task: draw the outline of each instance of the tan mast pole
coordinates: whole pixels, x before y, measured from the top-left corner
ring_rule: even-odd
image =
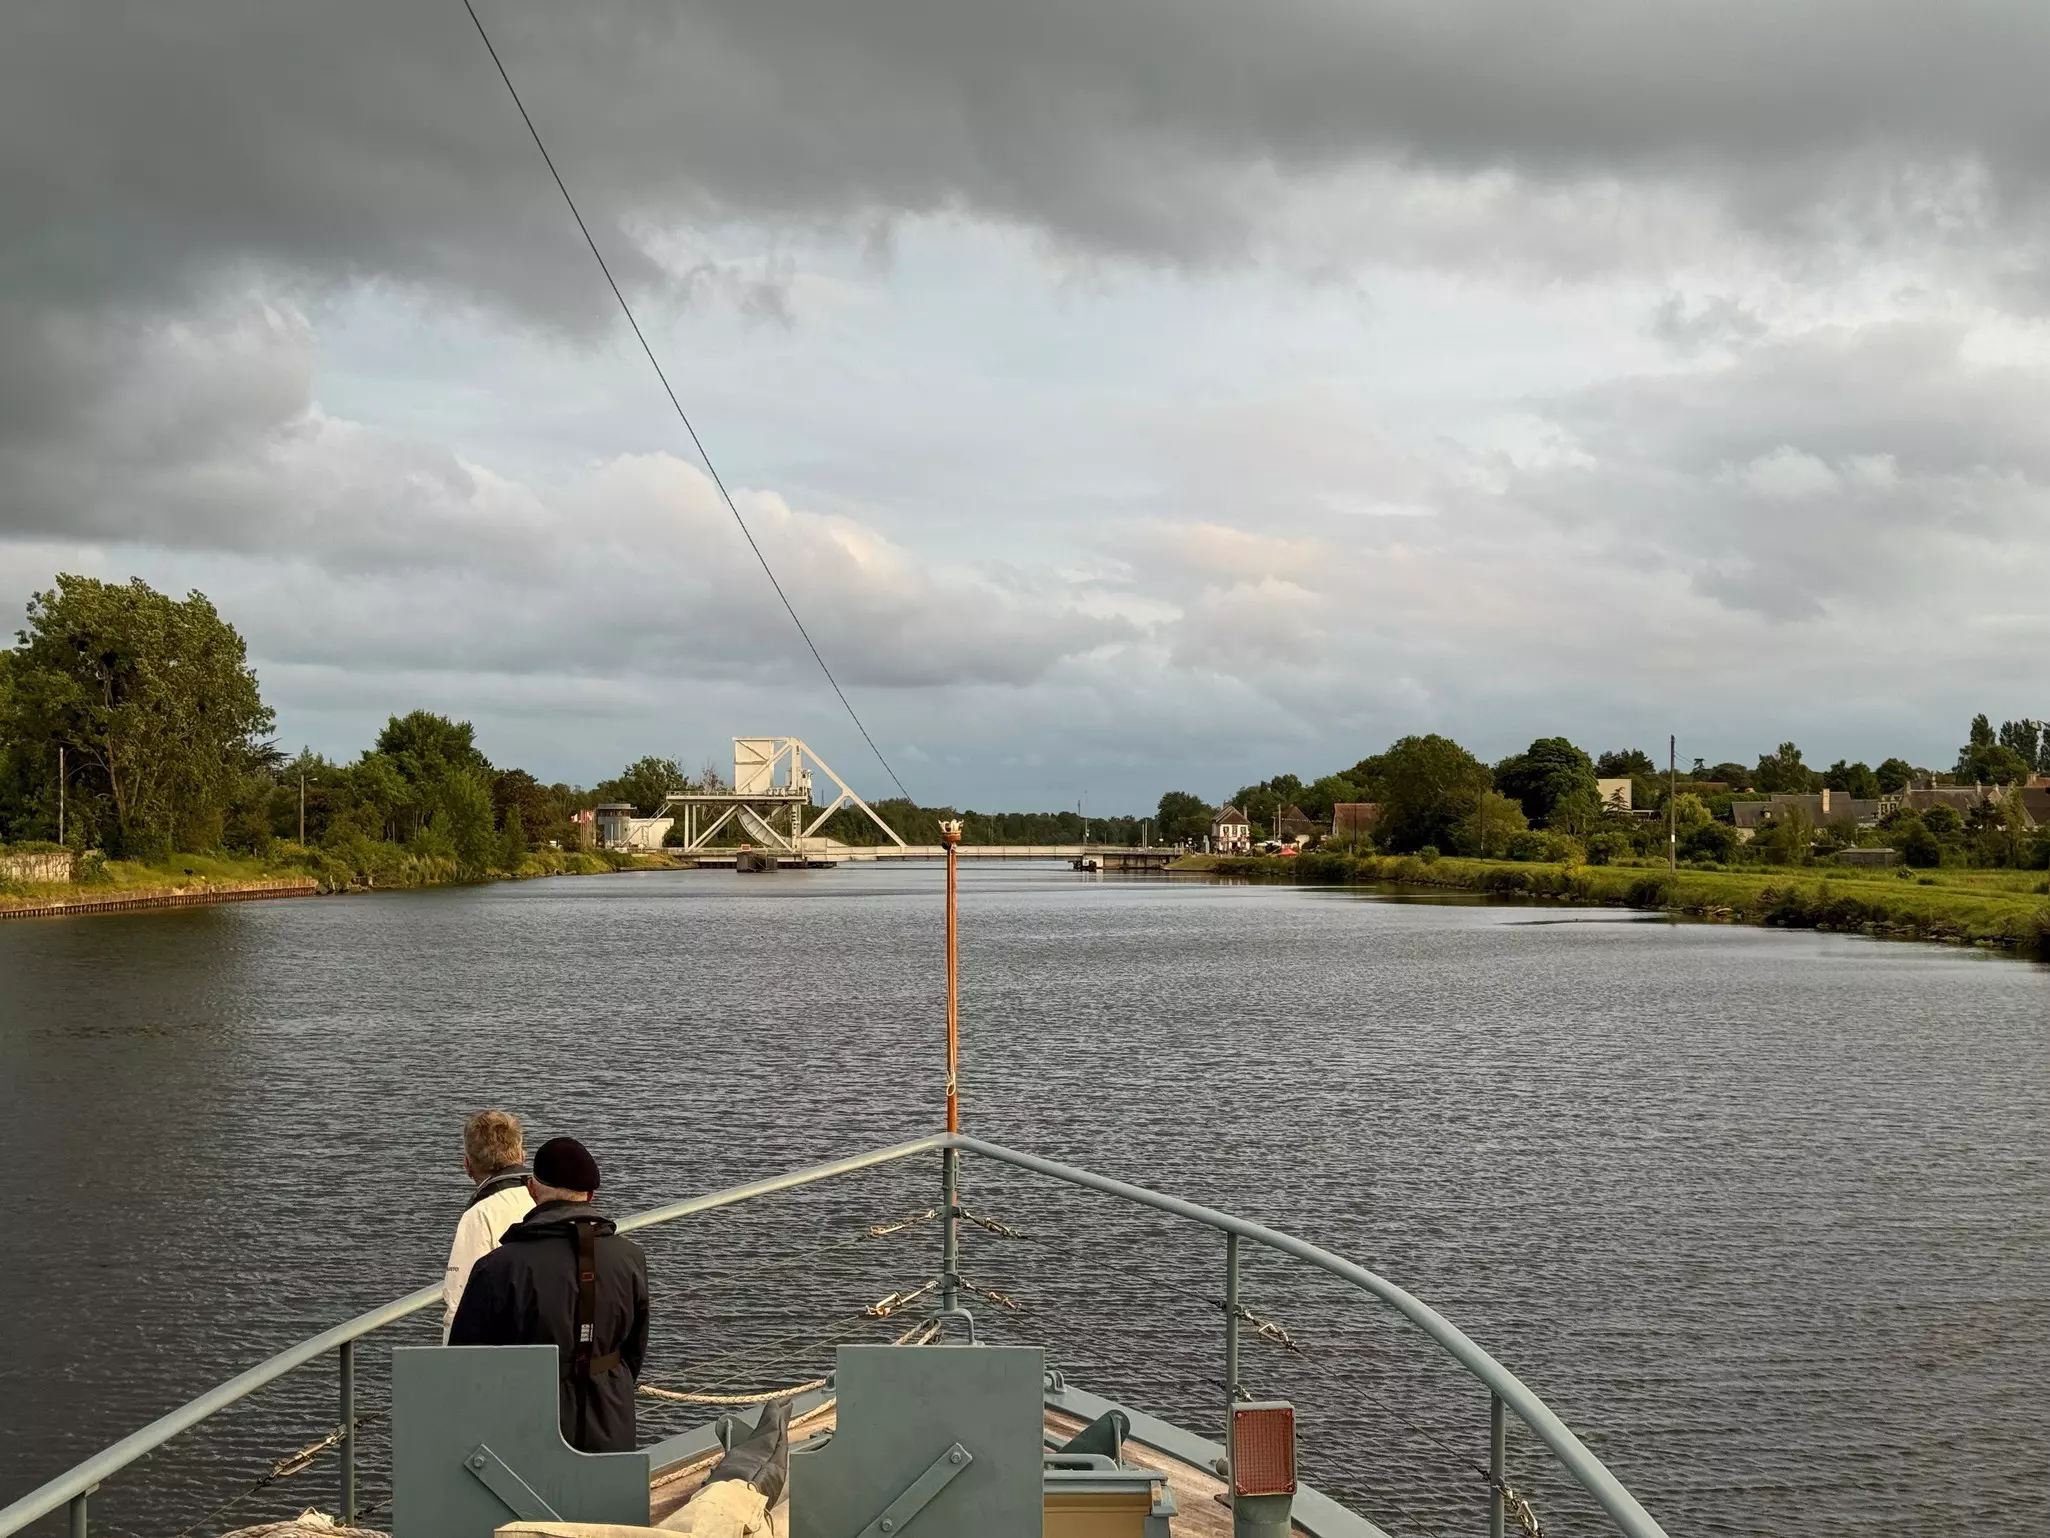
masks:
[[[940,823],[946,862],[945,937],[946,957],[946,1131],[959,1133],[958,1080],[958,865],[957,848],[961,835],[961,822],[954,820]],[[958,1150],[950,1146],[942,1150],[943,1202],[943,1250],[941,1276],[941,1313],[952,1314],[958,1306]]]
[[[946,903],[945,926],[946,965],[946,1131],[959,1132],[958,1091],[958,877],[957,848],[961,835],[961,825],[957,820],[940,824],[946,856]]]

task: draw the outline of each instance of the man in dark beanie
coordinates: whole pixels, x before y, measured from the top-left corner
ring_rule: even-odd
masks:
[[[536,1205],[523,1221],[506,1230],[498,1248],[475,1262],[449,1335],[449,1345],[555,1344],[561,1361],[560,1424],[566,1442],[584,1452],[631,1451],[635,1445],[635,1386],[645,1358],[649,1321],[645,1255],[636,1244],[616,1233],[614,1222],[591,1209],[601,1179],[597,1163],[583,1144],[560,1136],[544,1144],[535,1155],[526,1185]]]

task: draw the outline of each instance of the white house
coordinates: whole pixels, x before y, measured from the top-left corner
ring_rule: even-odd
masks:
[[[1245,853],[1250,851],[1252,830],[1246,815],[1234,806],[1228,804],[1218,810],[1213,820],[1211,839],[1211,850],[1216,853]]]

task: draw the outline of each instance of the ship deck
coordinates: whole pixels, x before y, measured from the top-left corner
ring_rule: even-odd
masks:
[[[1166,1474],[1178,1513],[1171,1521],[1176,1538],[1232,1538],[1232,1513],[1224,1501],[1225,1485],[1216,1474],[1135,1439],[1124,1443],[1124,1461],[1134,1466]],[[702,1485],[721,1454],[716,1448],[656,1472],[651,1484],[651,1519],[657,1527],[680,1510]],[[836,1424],[837,1404],[830,1401],[792,1419],[793,1442],[831,1431]],[[1083,1417],[1048,1407],[1043,1419],[1048,1435],[1064,1442],[1087,1423]],[[788,1501],[775,1506],[770,1513],[773,1538],[788,1538]],[[1309,1531],[1298,1524],[1293,1530],[1299,1534]]]

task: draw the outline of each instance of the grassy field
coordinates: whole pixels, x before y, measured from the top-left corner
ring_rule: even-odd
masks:
[[[1683,868],[1672,874],[1662,865],[1567,866],[1472,859],[1308,854],[1292,858],[1197,858],[1174,867],[1227,875],[1318,884],[1383,883],[1667,911],[1720,920],[1988,946],[2050,959],[2050,879],[2041,871],[1949,870],[1863,870],[1826,866],[1715,870]]]
[[[516,870],[495,870],[467,878],[450,859],[417,856],[393,845],[374,845],[342,852],[284,844],[269,858],[221,854],[178,854],[159,860],[106,860],[69,883],[0,882],[0,907],[25,907],[67,902],[135,898],[311,879],[324,892],[448,885],[467,879],[522,879],[554,875],[595,874],[630,868],[663,868],[675,862],[661,856],[630,857],[590,852],[542,850],[529,853]]]

